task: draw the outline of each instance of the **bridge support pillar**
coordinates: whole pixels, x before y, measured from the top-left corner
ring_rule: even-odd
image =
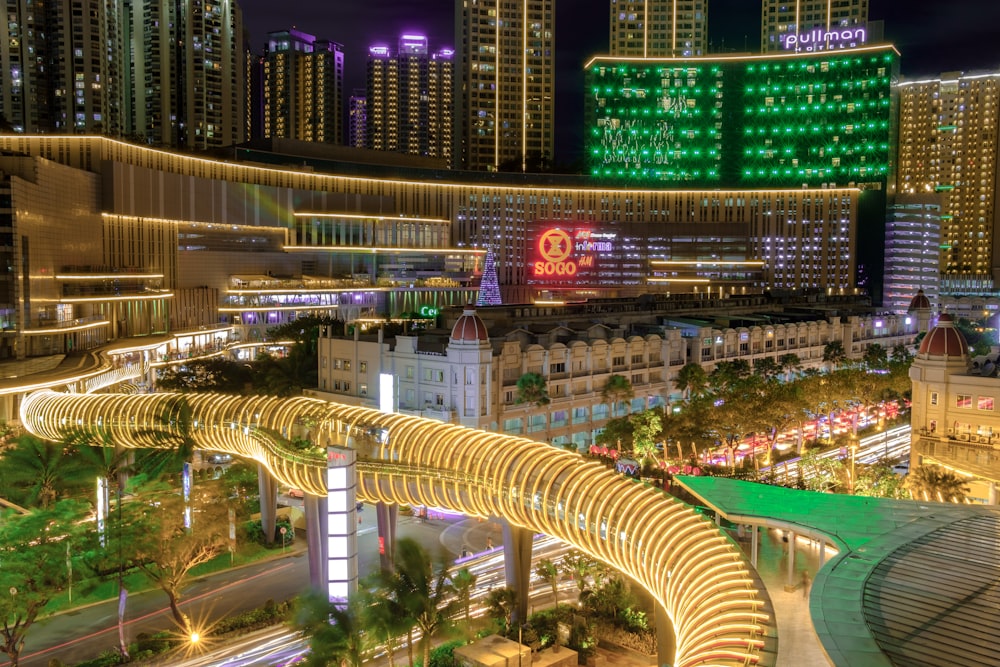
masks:
[[[304,501],[308,561],[309,565],[310,588],[319,593],[326,593],[327,583],[326,571],[327,555],[327,498],[305,494]]]
[[[343,608],[347,605],[349,598],[357,592],[359,575],[357,537],[357,493],[356,450],[344,447],[328,446],[327,451],[326,486],[327,490],[325,522],[326,530],[321,533],[325,542],[324,550],[327,597],[332,603]]]
[[[759,550],[759,545],[760,527],[756,525],[750,525],[751,533],[751,565],[755,568],[757,567]]]
[[[657,644],[657,657],[659,667],[671,667],[675,664],[676,652],[676,640],[673,626],[665,610],[658,604],[654,604],[654,621],[656,630]]]
[[[506,585],[514,591],[516,596],[516,603],[513,620],[515,624],[522,624],[527,622],[533,540],[533,531],[511,525],[508,521],[502,520],[502,528]]]
[[[275,479],[263,465],[258,464],[258,483],[260,499],[261,523],[263,533],[266,544],[273,544],[275,539],[277,500],[277,483]]]
[[[383,572],[391,572],[394,567],[398,505],[378,502],[375,506],[379,544],[380,566]]]
[[[998,499],[997,486],[995,482],[990,482],[988,488],[988,504],[993,505],[998,504]]]

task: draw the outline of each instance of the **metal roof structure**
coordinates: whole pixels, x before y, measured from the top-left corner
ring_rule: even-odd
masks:
[[[787,529],[803,535],[826,538],[836,544],[840,552],[819,571],[811,589],[810,610],[813,626],[832,664],[841,667],[874,667],[926,665],[984,666],[1000,664],[996,648],[1000,641],[1000,512],[996,507],[887,499],[819,493],[713,477],[678,477],[675,481],[729,521]]]

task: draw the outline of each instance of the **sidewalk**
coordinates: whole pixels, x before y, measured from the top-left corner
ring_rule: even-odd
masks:
[[[825,667],[830,664],[813,628],[809,610],[809,598],[802,589],[802,571],[806,572],[811,583],[820,567],[818,545],[814,542],[800,538],[796,543],[793,581],[795,589],[786,591],[787,544],[782,541],[781,532],[776,530],[767,530],[761,533],[759,547],[757,571],[765,585],[775,611],[778,641],[778,655],[776,667]],[[750,547],[749,539],[737,540],[747,553]],[[828,561],[832,555],[828,548],[826,556]]]

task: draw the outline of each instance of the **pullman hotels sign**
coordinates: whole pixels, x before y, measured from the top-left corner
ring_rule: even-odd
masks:
[[[868,38],[867,29],[862,27],[834,27],[830,29],[816,28],[802,32],[791,32],[780,35],[781,44],[784,50],[812,52],[843,49],[857,47],[866,43]]]

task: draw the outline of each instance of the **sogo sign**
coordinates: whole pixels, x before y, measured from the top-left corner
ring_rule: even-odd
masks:
[[[569,260],[573,247],[572,240],[568,232],[556,228],[545,231],[539,239],[537,247],[541,260],[534,262],[533,273],[536,277],[570,277],[576,275],[578,268],[577,263]]]

